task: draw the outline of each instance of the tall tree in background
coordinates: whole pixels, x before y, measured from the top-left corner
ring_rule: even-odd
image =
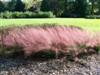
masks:
[[[14,11],[15,10],[16,0],[13,0],[9,1],[6,5],[6,9],[9,11]]]
[[[16,0],[15,11],[24,11],[25,5],[21,0]]]
[[[91,8],[90,13],[91,11],[91,15],[96,15],[100,10],[100,0],[90,0]]]
[[[5,6],[3,2],[1,0],[0,3],[0,12],[3,12],[5,10]]]
[[[95,0],[90,0],[91,4],[91,14],[94,15],[95,5]]]
[[[64,11],[64,6],[65,8],[64,3],[65,5],[65,0],[44,0],[42,1],[41,10],[44,11],[52,11],[56,16],[60,16]]]
[[[62,17],[75,17],[74,13],[73,13],[75,9],[74,4],[75,6],[75,0],[65,0],[65,5],[64,3],[65,8],[64,13],[63,12]]]
[[[42,1],[41,10],[44,11],[50,11],[50,6],[49,1],[51,0],[46,1],[48,0],[44,0]]]
[[[30,11],[34,12],[45,11],[50,11],[54,13],[57,17],[78,17],[76,16],[81,17],[85,17],[87,15],[96,15],[100,14],[100,0],[8,0],[6,1],[2,0],[2,1],[0,0],[0,12],[7,11],[13,11],[11,12],[16,11]]]
[[[98,0],[98,4],[99,14],[100,16],[100,0]]]
[[[25,9],[30,11],[34,11],[33,12],[38,10],[39,11],[40,11],[41,3],[42,0],[24,0],[25,5]]]
[[[87,5],[87,0],[76,0],[75,3],[75,9],[74,13],[78,16],[81,17],[85,17],[87,12],[87,8],[88,4]]]

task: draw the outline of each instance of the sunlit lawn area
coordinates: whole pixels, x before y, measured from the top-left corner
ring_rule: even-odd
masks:
[[[2,27],[13,26],[11,25],[15,26],[14,25],[20,26],[27,25],[35,25],[47,23],[52,24],[54,23],[64,25],[72,25],[81,27],[88,30],[96,31],[100,31],[100,19],[90,19],[76,18],[42,18],[40,19],[0,19],[0,27],[4,26]]]

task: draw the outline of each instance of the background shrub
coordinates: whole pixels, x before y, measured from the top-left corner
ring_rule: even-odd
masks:
[[[53,14],[52,12],[40,12],[42,11],[38,12],[28,12],[30,11],[22,12],[11,12],[5,11],[7,12],[0,13],[0,18],[54,18],[56,16],[54,15]]]
[[[3,13],[0,13],[0,18],[12,18],[12,13],[7,11]]]
[[[91,19],[100,19],[100,15],[90,15],[86,16],[86,18]]]

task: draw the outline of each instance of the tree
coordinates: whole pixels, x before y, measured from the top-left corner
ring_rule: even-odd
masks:
[[[60,16],[64,11],[64,8],[65,0],[43,0],[41,6],[41,10],[44,11],[52,11],[56,16]]]
[[[9,1],[6,5],[6,10],[10,11],[14,11],[15,10],[16,0],[13,0]]]
[[[75,6],[74,8],[75,2],[75,0],[65,0],[65,5],[64,3],[65,8],[64,13],[63,12],[62,17],[75,17],[74,13],[73,13],[75,10]]]
[[[100,16],[100,0],[98,0],[97,4],[98,2],[98,8],[99,12],[98,10]]]
[[[3,2],[1,0],[0,3],[0,12],[3,12],[5,10],[5,6]]]
[[[88,9],[90,9],[90,13],[91,15],[95,15],[100,14],[100,0],[89,0],[88,5],[89,3],[90,8]]]
[[[94,15],[95,5],[95,0],[90,0],[91,4],[91,14]]]
[[[31,11],[35,11],[40,10],[41,5],[41,1],[43,0],[24,0],[25,5],[25,9]]]
[[[15,11],[24,11],[25,5],[21,0],[16,0]]]
[[[79,17],[85,17],[87,13],[87,9],[88,3],[87,5],[87,0],[76,0],[75,3],[74,7],[75,7],[74,13]]]

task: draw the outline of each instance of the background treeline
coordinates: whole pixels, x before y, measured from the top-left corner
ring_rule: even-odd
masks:
[[[95,18],[100,18],[100,0],[10,0],[4,1],[6,0],[0,0],[0,17],[3,18],[45,18],[60,17],[80,17]]]

